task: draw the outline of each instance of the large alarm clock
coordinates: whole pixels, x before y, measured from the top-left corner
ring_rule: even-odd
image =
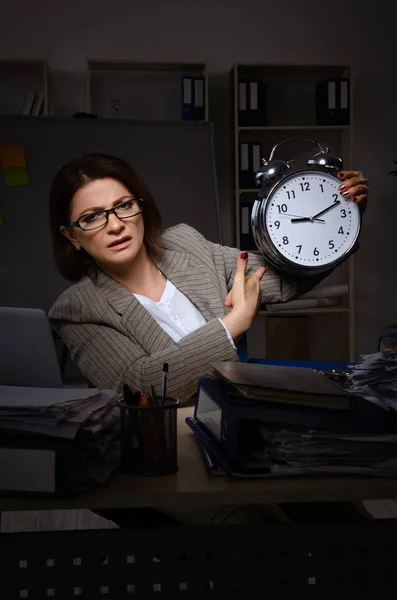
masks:
[[[350,199],[343,196],[339,189],[341,183],[336,174],[343,169],[342,160],[321,147],[316,141],[304,138],[318,147],[319,151],[309,160],[303,168],[295,170],[293,166],[294,161],[277,160],[273,158],[276,148],[284,143],[296,141],[299,137],[292,140],[286,140],[273,147],[269,159],[263,159],[263,166],[256,174],[256,180],[261,189],[254,203],[251,215],[251,222],[253,237],[258,250],[278,269],[294,274],[307,274],[324,272],[344,261],[355,249],[361,229],[361,214],[359,206]]]

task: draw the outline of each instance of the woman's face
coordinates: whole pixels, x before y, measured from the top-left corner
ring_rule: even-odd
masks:
[[[130,215],[140,211],[140,205],[137,198],[126,189],[123,184],[116,180],[108,178],[91,181],[80,188],[72,199],[70,221],[75,222],[80,218],[80,223],[83,227],[98,227],[92,230],[83,230],[79,227],[66,228],[61,226],[61,231],[74,244],[77,249],[83,248],[99,266],[107,270],[118,269],[134,260],[141,252],[146,252],[143,244],[144,226],[142,214]],[[108,213],[108,222],[101,227],[97,226],[104,221],[103,216],[92,214],[102,210],[112,208],[118,205],[119,218],[113,213]]]

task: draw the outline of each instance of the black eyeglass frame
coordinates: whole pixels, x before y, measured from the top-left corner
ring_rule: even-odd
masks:
[[[81,216],[77,221],[73,222],[69,222],[66,226],[69,228],[73,227],[77,227],[84,231],[91,231],[100,228],[105,227],[108,223],[108,218],[110,213],[112,213],[120,220],[126,220],[136,216],[143,212],[143,206],[144,200],[141,198],[128,198],[113,207],[109,209],[104,209],[99,211],[95,211]],[[99,213],[105,213],[106,217],[105,223],[95,227],[89,229],[85,229],[81,226],[79,222],[82,218],[92,214],[97,214]],[[139,202],[140,210],[136,213],[132,215],[125,217],[120,217],[116,212],[117,208],[128,200],[135,200]]]

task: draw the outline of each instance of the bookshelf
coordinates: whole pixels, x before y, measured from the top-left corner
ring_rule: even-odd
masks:
[[[343,159],[344,168],[351,168],[352,128],[352,100],[351,67],[343,65],[296,65],[253,63],[235,63],[231,70],[231,80],[233,99],[234,179],[235,244],[238,248],[257,253],[256,247],[246,235],[241,239],[241,233],[247,234],[247,217],[258,192],[251,178],[242,180],[240,169],[243,160],[242,151],[246,152],[246,148],[257,148],[249,167],[253,172],[260,167],[262,158],[268,158],[274,145],[282,141],[294,138],[311,138]],[[319,287],[347,284],[347,293],[336,300],[337,305],[327,307],[291,308],[286,304],[284,310],[270,311],[261,311],[260,316],[265,318],[297,315],[334,316],[339,315],[340,350],[338,360],[355,360],[354,268],[354,259],[350,258],[337,268]],[[316,87],[320,82],[332,79],[347,79],[349,83],[347,96],[350,109],[347,119],[331,123],[318,116],[316,105]],[[295,167],[300,168],[315,151],[313,146],[306,143],[294,142],[280,147],[276,156],[284,160],[295,160]],[[256,109],[254,118],[243,113],[251,107]],[[252,89],[256,93],[253,105],[251,100]]]
[[[5,115],[17,115],[22,114],[22,108],[24,104],[25,97],[30,94],[32,102],[29,104],[33,105],[33,94],[42,94],[43,99],[40,115],[48,115],[48,64],[46,60],[38,59],[0,59],[0,114]],[[30,111],[30,116],[32,115],[32,111]]]
[[[159,120],[208,120],[208,78],[207,63],[175,62],[137,62],[125,60],[111,60],[87,59],[87,112],[96,114],[100,118],[120,118]],[[192,84],[191,97],[200,108],[195,115],[183,115],[182,110],[183,86],[182,81],[183,77],[193,79],[198,82]],[[114,105],[120,103],[118,112]]]

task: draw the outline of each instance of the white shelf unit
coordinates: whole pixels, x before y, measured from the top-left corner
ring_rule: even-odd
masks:
[[[16,58],[14,59],[0,59],[0,114],[7,115],[20,115],[24,101],[25,95],[33,93],[36,94],[43,94],[43,108],[40,116],[48,116],[48,64],[46,60],[40,59],[32,59]]]
[[[352,168],[351,159],[352,137],[352,98],[351,67],[343,65],[295,65],[256,63],[235,63],[232,68],[231,75],[233,95],[234,177],[235,242],[236,247],[258,253],[255,249],[240,246],[240,206],[252,205],[259,190],[254,187],[240,187],[239,167],[240,163],[240,143],[251,142],[260,144],[260,158],[268,158],[273,147],[280,142],[292,138],[311,138],[343,159],[345,169]],[[341,359],[352,361],[355,357],[354,268],[354,259],[350,258],[339,267],[320,286],[348,284],[348,294],[340,299],[340,305],[327,307],[300,308],[288,309],[287,303],[284,311],[261,311],[261,317],[301,315],[340,315]],[[350,112],[348,125],[316,125],[316,85],[319,81],[346,76],[350,81]],[[239,121],[239,85],[241,81],[259,81],[265,83],[267,108],[265,124],[251,125],[242,125]],[[302,166],[310,155],[316,152],[315,146],[304,142],[291,142],[280,147],[274,156],[286,160],[296,159],[296,167]]]
[[[196,77],[204,79],[204,87],[202,97],[204,118],[199,120],[208,120],[208,71],[206,62],[199,63],[187,62],[137,62],[125,60],[89,59],[87,63],[87,112],[96,114],[99,118],[110,118],[115,117],[112,101],[118,99],[121,104],[119,114],[122,118],[150,120],[165,120],[182,121],[182,77]]]

